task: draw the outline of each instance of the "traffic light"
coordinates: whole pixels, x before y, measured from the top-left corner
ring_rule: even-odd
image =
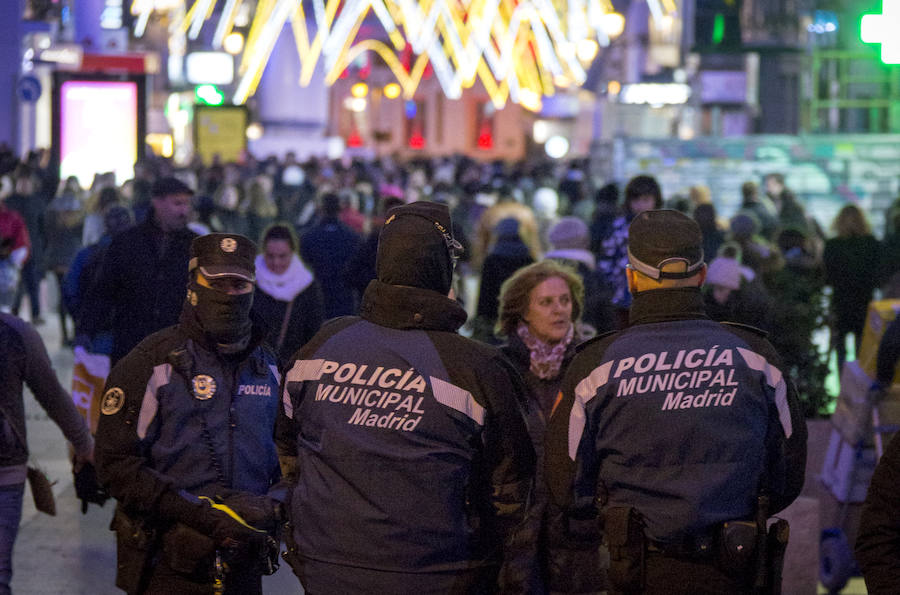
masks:
[[[900,39],[895,30],[900,23],[900,0],[883,0],[882,12],[878,14],[866,14],[862,16],[860,23],[860,38],[864,43],[881,44],[881,61],[886,64],[900,64]]]
[[[219,106],[224,104],[225,100],[225,94],[214,85],[210,84],[203,84],[195,87],[195,98],[198,104],[214,106]]]

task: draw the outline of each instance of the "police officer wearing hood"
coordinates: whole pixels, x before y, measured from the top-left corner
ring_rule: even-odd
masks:
[[[612,593],[670,594],[780,592],[780,562],[787,539],[786,522],[780,521],[767,530],[767,518],[789,505],[799,494],[804,478],[807,433],[794,390],[778,356],[761,331],[741,325],[714,322],[706,316],[700,289],[706,275],[700,230],[695,221],[673,210],[649,210],[638,215],[630,225],[627,278],[633,298],[627,329],[588,341],[572,362],[563,381],[561,396],[547,428],[546,468],[555,522],[564,528],[561,539],[550,548],[558,554],[599,546],[600,528],[610,557],[609,578]],[[573,567],[569,570],[576,577],[594,569]]]
[[[286,371],[277,441],[284,468],[293,468],[289,512],[294,529],[287,536],[290,561],[307,594],[492,593],[501,586],[510,592],[526,593],[530,569],[526,544],[513,538],[524,516],[532,481],[534,455],[520,409],[525,397],[521,382],[495,349],[456,334],[466,318],[465,310],[449,296],[458,244],[452,237],[449,211],[444,204],[418,202],[390,209],[379,240],[375,278],[365,290],[360,316],[332,319],[294,357]]]
[[[273,571],[271,555],[277,552],[277,543],[271,536],[279,527],[280,505],[267,495],[280,475],[273,437],[278,407],[279,376],[273,352],[261,344],[265,333],[250,318],[253,295],[255,244],[240,234],[211,234],[194,239],[191,246],[190,279],[179,323],[148,336],[112,369],[102,401],[96,448],[97,471],[118,504],[112,527],[117,532],[117,586],[129,593],[261,593],[261,574]]]

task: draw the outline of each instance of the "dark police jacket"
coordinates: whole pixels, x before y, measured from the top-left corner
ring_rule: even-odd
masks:
[[[634,506],[644,517],[647,537],[658,542],[681,543],[709,531],[724,521],[754,518],[757,494],[764,489],[771,497],[770,515],[782,509],[795,499],[803,485],[807,432],[792,384],[785,376],[775,349],[754,328],[720,324],[706,318],[699,287],[640,292],[634,297],[628,329],[588,342],[570,365],[562,385],[563,400],[552,415],[547,432],[546,469],[554,506],[571,514],[584,516],[599,501],[602,506]]]
[[[236,357],[225,359],[207,346],[204,338],[183,315],[182,323],[153,334],[143,341],[114,367],[107,382],[97,431],[95,455],[99,475],[126,513],[153,520],[161,496],[168,490],[183,491],[196,495],[219,495],[225,488],[261,495],[280,477],[273,436],[278,407],[278,390],[280,379],[273,352],[260,344],[262,332],[257,330],[248,348]]]
[[[524,516],[534,468],[534,455],[519,406],[526,396],[517,375],[493,348],[460,336],[455,332],[465,320],[465,311],[455,302],[433,291],[389,285],[373,280],[365,292],[361,316],[331,320],[297,355],[284,377],[283,414],[278,432],[279,453],[298,457],[290,510],[296,528],[293,534],[299,558],[325,563],[346,580],[357,568],[398,573],[434,573],[434,580],[459,583],[459,575],[474,568],[497,566],[504,561],[511,582],[523,580],[525,562],[515,559],[510,537]],[[359,592],[371,592],[373,586],[360,577]],[[402,577],[393,587],[403,593]]]
[[[875,595],[896,593],[900,584],[900,493],[897,488],[900,484],[900,439],[896,434],[887,447],[874,472],[860,519],[860,525],[855,548],[856,559],[861,567],[868,592]]]

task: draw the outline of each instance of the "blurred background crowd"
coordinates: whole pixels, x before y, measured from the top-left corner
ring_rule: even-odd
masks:
[[[410,160],[312,159],[300,163],[290,152],[283,160],[247,158],[244,163],[200,163],[178,169],[162,158],[138,163],[134,177],[117,187],[113,174],[98,174],[89,189],[82,189],[74,178],[58,180],[48,166],[48,154],[38,150],[20,159],[5,149],[0,154],[2,306],[40,325],[48,308],[58,312],[63,341],[70,345],[80,340],[80,320],[91,308],[89,297],[106,246],[115,235],[149,217],[154,182],[174,176],[193,191],[188,227],[199,234],[221,231],[244,233],[259,244],[257,308],[278,321],[272,336],[282,360],[309,339],[324,319],[356,313],[365,287],[374,278],[378,234],[389,208],[422,199],[448,204],[453,215],[453,235],[465,247],[458,265],[454,293],[471,315],[463,332],[488,343],[508,343],[515,325],[503,316],[516,308],[514,283],[504,283],[525,266],[550,259],[573,273],[569,296],[576,302],[569,315],[579,339],[624,326],[630,299],[625,282],[628,224],[642,209],[666,207],[690,214],[701,226],[709,272],[704,290],[710,317],[762,327],[792,370],[809,416],[827,414],[833,403],[825,382],[831,360],[838,370],[859,345],[867,306],[872,297],[900,297],[900,198],[886,213],[883,238],[875,238],[864,210],[848,201],[830,223],[817,221],[786,186],[783,171],[743,183],[741,207],[728,220],[717,214],[717,199],[700,180],[682,194],[664,196],[652,171],[621,182],[594,179],[583,161],[478,162],[461,156]],[[526,293],[549,276],[567,280],[565,274],[532,275]],[[103,336],[92,338],[94,351],[103,351]],[[60,290],[41,292],[42,283]]]

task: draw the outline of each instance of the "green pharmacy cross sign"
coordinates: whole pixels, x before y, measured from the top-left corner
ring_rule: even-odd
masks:
[[[897,34],[900,27],[900,0],[883,0],[882,14],[866,14],[862,16],[860,24],[860,38],[864,43],[881,44],[881,61],[886,64],[900,64],[900,35]]]

